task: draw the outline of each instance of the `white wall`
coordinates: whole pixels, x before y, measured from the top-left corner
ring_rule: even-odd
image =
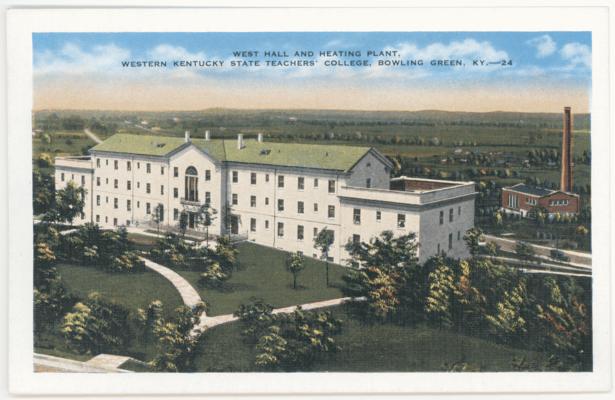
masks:
[[[390,183],[390,172],[387,166],[371,152],[369,152],[357,163],[351,171],[351,175],[347,181],[347,186],[360,187],[366,187],[366,182],[368,178],[371,180],[371,188],[389,189]]]

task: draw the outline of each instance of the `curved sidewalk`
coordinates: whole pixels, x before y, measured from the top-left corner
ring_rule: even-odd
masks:
[[[146,267],[158,273],[168,280],[178,291],[185,305],[192,307],[196,306],[198,303],[203,302],[197,291],[192,287],[188,281],[174,271],[169,268],[154,262],[144,257],[139,257],[144,262]]]

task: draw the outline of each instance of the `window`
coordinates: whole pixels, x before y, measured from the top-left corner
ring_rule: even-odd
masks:
[[[131,171],[131,161],[127,161],[126,163],[127,171]]]
[[[269,227],[269,220],[265,220],[265,229],[267,229],[268,231]]]
[[[106,200],[105,198],[107,205],[109,202],[109,198],[110,197],[106,196]]]
[[[118,207],[118,202],[119,204],[118,199],[119,198],[114,198],[114,209],[117,209]]]
[[[156,214],[157,215],[160,222],[164,221],[164,205],[159,203],[155,210]]]
[[[366,188],[371,188],[371,178],[367,178],[366,181]]]
[[[284,188],[284,177],[285,176],[282,175],[278,176],[278,188]]]
[[[178,177],[179,175],[178,171],[178,167],[174,167],[173,171],[173,175],[174,177]]]
[[[319,184],[319,182],[318,178],[314,178],[313,182],[313,186],[314,188],[318,188]]]
[[[305,179],[304,177],[299,177],[298,180],[298,190],[304,190],[305,182],[304,183]]]
[[[131,211],[131,201],[132,200],[128,199],[126,204],[127,206],[127,211]]]
[[[269,198],[267,197],[265,197],[265,205],[269,205]]]
[[[146,163],[146,173],[151,173],[151,165],[150,163]]]
[[[252,232],[256,232],[256,220],[255,218],[251,218],[250,221],[250,231]]]
[[[163,195],[164,195],[164,185],[161,185],[160,188],[160,194]]]
[[[449,222],[453,222],[454,213],[454,209],[452,207],[449,211]]]
[[[137,188],[140,188],[140,182],[137,182]]]
[[[328,218],[335,218],[335,206],[331,205],[329,205],[328,208]]]
[[[146,183],[146,193],[149,193],[147,194],[151,193],[151,187],[150,183]]]
[[[314,203],[313,206],[313,210],[314,212],[318,212],[318,203]]]
[[[165,170],[164,166],[161,166],[161,175],[164,175]]]
[[[114,218],[113,221],[113,226],[117,226],[117,218]]]
[[[235,193],[233,193],[232,196],[232,205],[238,205],[238,195]]]
[[[100,215],[96,215],[96,222],[99,223],[100,221]]]
[[[379,222],[381,221],[382,217],[381,211],[376,211],[376,221]]]
[[[461,215],[461,206],[459,206],[458,209],[458,215]]]
[[[61,181],[64,181],[65,179],[65,175],[63,171],[61,174]]]
[[[518,198],[516,195],[510,194],[509,193],[508,203],[510,208],[518,208]]]
[[[279,237],[283,237],[284,235],[284,223],[280,222],[278,222],[277,230],[278,236]]]
[[[297,239],[299,240],[303,240],[304,238],[304,226],[302,225],[298,225],[297,228]]]
[[[449,233],[448,240],[448,249],[451,250],[453,246],[453,234],[451,233]]]
[[[205,179],[206,181],[210,181],[211,179],[211,170],[206,170],[205,173]]]
[[[335,193],[335,180],[329,180],[328,183],[328,192],[331,193]]]
[[[173,196],[174,198],[178,198],[178,188],[173,188]]]
[[[117,170],[118,170],[119,163],[118,160],[114,160],[114,169]]]
[[[256,207],[256,196],[254,195],[253,194],[250,198],[250,206],[252,207]]]
[[[250,176],[250,182],[253,186],[254,185],[257,183],[256,173],[254,172],[252,172]]]
[[[106,185],[109,184],[109,178],[106,178],[105,183]]]
[[[140,169],[140,162],[137,162],[137,169]]]
[[[147,203],[146,204],[146,214],[149,214],[147,215],[151,214],[151,206],[149,202]]]
[[[173,213],[173,220],[177,221],[179,218],[179,210],[176,208],[174,208]]]
[[[118,179],[114,179],[114,188],[117,189],[118,187]]]
[[[140,208],[140,201],[137,201],[137,208]]]
[[[100,206],[100,195],[97,195],[96,198],[96,205],[99,206]]]
[[[232,182],[234,183],[238,183],[238,171],[232,171]]]
[[[360,242],[360,235],[358,234],[353,234],[352,239],[353,244],[359,244]]]
[[[315,238],[318,234],[318,229],[319,228],[315,227],[313,229],[313,235]]]
[[[126,220],[125,224],[127,225],[125,226],[130,226],[130,220]]]
[[[437,247],[437,254],[440,254],[441,250],[440,244],[438,242]]]
[[[85,184],[85,177],[83,174],[81,177],[81,185],[84,186]]]
[[[459,241],[461,239],[460,232],[459,230],[457,233],[457,240]]]
[[[209,192],[205,192],[205,204],[209,206],[211,203],[211,193]]]
[[[269,182],[269,174],[266,174],[265,177],[265,181],[268,182]]]
[[[398,214],[397,217],[397,227],[400,228],[405,228],[406,222],[406,218],[405,214]]]
[[[278,211],[284,211],[284,200],[282,199],[278,199]]]
[[[185,191],[184,196],[186,200],[198,202],[198,174],[196,168],[191,166],[186,169],[185,174]]]
[[[71,174],[71,181],[74,181],[75,177],[74,178],[74,174]]]
[[[442,225],[443,225],[444,221],[444,211],[440,211],[439,214],[439,224]]]
[[[96,161],[96,165],[99,169],[101,165],[100,158],[97,158]]]
[[[96,180],[96,185],[99,186],[100,186],[101,183],[100,178],[101,177],[97,177]]]
[[[359,225],[361,222],[361,210],[357,208],[353,209],[353,223],[357,225]]]
[[[299,214],[303,214],[304,212],[304,202],[302,201],[298,201],[297,206],[297,211]]]

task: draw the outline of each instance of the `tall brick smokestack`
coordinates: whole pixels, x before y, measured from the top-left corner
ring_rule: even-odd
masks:
[[[573,187],[572,164],[572,128],[573,124],[571,112],[571,107],[564,107],[562,143],[561,166],[561,178],[560,189],[565,192],[571,192]]]

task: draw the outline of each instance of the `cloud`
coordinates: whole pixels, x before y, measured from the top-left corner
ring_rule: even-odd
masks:
[[[584,67],[591,68],[591,49],[586,45],[576,42],[571,42],[563,46],[559,52],[561,57],[569,62],[569,67],[573,68],[579,66]]]
[[[202,60],[206,58],[205,53],[199,52],[194,53],[187,51],[184,47],[178,46],[174,46],[167,44],[161,44],[148,51],[148,56],[155,60],[163,60],[167,61],[178,60]]]
[[[447,44],[436,42],[428,45],[424,47],[420,47],[413,43],[400,43],[395,46],[389,46],[384,50],[398,50],[402,59],[421,59],[425,60],[438,59],[451,59],[477,57],[491,61],[495,61],[509,58],[506,51],[496,49],[490,42],[486,41],[480,42],[474,39],[466,39],[462,41],[453,41]]]
[[[79,45],[70,42],[63,45],[58,52],[53,52],[48,50],[34,54],[34,75],[50,75],[55,74],[76,75],[99,72],[107,72],[120,69],[121,61],[129,59],[131,54],[129,50],[119,47],[112,43],[103,45],[94,46],[88,51],[82,49]]]
[[[526,43],[536,49],[536,57],[543,58],[552,55],[557,49],[557,43],[547,34],[528,40]]]

